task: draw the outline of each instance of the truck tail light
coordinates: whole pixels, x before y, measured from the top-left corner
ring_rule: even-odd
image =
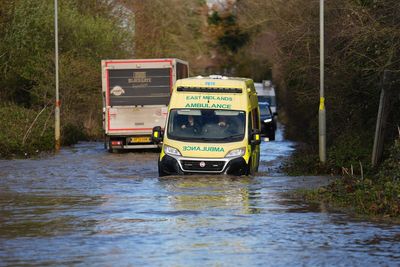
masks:
[[[114,146],[122,146],[122,141],[111,141],[111,145]]]

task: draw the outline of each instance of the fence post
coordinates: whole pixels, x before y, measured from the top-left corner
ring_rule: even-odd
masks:
[[[383,76],[381,92],[377,119],[375,133],[371,163],[375,168],[380,161],[382,157],[384,143],[384,139],[386,127],[387,118],[389,113],[390,107],[390,102],[391,73],[387,70],[385,70]]]

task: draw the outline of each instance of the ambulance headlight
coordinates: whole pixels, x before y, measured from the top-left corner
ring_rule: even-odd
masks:
[[[244,147],[236,149],[235,149],[228,152],[225,157],[227,158],[240,157],[244,155],[246,151],[246,148]]]
[[[264,122],[264,123],[268,123],[272,121],[272,118],[267,118],[269,119],[265,119]]]
[[[164,145],[164,152],[168,155],[177,156],[181,156],[181,154],[178,149],[171,147],[167,145]]]

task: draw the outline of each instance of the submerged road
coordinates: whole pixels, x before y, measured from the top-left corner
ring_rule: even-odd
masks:
[[[193,176],[158,178],[156,166],[157,154],[152,152],[112,154],[105,152],[102,143],[82,143],[70,148],[63,148],[60,154],[41,159],[0,161],[0,266],[179,266],[400,266],[400,226],[357,220],[348,215],[328,212],[322,207],[307,205],[295,199],[288,199],[284,193],[297,188],[313,187],[328,183],[329,177],[288,177],[279,172],[279,163],[292,152],[292,144],[278,135],[277,141],[263,143],[260,171],[255,177]]]

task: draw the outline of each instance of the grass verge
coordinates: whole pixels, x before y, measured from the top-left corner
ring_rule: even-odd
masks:
[[[335,209],[340,209],[351,210],[360,215],[376,216],[387,218],[400,218],[400,137],[391,148],[389,157],[382,164],[378,172],[373,175],[369,175],[369,178],[364,178],[363,175],[354,175],[346,169],[344,169],[342,177],[334,181],[329,185],[313,190],[301,190],[294,193],[296,197],[300,197],[307,202],[321,202]]]

